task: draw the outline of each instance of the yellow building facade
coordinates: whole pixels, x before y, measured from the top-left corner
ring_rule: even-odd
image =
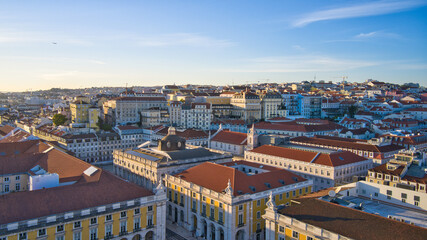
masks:
[[[241,187],[239,183],[229,183],[225,185],[222,191],[215,190],[206,186],[208,185],[216,186],[216,183],[207,183],[198,181],[192,177],[181,176],[179,173],[177,176],[166,175],[165,182],[166,180],[168,202],[167,211],[167,218],[173,222],[177,223],[188,230],[193,232],[195,236],[216,240],[227,239],[265,239],[264,234],[265,221],[262,217],[265,211],[270,192],[278,205],[286,205],[293,199],[312,191],[312,180],[307,180],[286,184],[276,187],[272,183],[270,189],[262,189],[260,186],[254,187],[255,192],[249,194],[237,190]],[[214,168],[221,165],[208,163],[210,168]],[[255,167],[250,166],[242,167],[243,168],[255,170]],[[185,171],[188,172],[193,172],[197,167]],[[239,166],[246,166],[239,161]],[[213,173],[216,169],[211,169]],[[221,181],[220,176],[217,181]],[[284,174],[288,173],[285,169]],[[234,186],[237,191],[233,190]],[[276,170],[271,169],[272,172]]]

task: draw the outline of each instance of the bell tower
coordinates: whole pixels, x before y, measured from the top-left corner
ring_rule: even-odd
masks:
[[[254,124],[252,124],[252,127],[248,130],[247,137],[247,149],[250,150],[251,150],[258,146],[258,133],[257,135],[254,126]]]

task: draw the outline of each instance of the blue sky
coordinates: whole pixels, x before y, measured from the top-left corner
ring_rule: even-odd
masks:
[[[217,85],[265,82],[290,82],[313,79],[331,81],[339,81],[341,76],[348,76],[349,81],[363,81],[369,78],[396,83],[417,82],[427,86],[427,0],[359,1],[303,1],[299,0],[275,1],[60,1],[42,1],[0,1],[0,91],[20,91],[60,87],[75,88],[97,86],[146,86],[170,84],[213,84]]]

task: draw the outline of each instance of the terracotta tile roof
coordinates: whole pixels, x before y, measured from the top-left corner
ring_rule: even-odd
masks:
[[[344,133],[350,132],[354,134],[355,135],[360,135],[364,134],[368,131],[369,132],[373,132],[367,128],[360,128],[356,129],[342,129],[340,133],[346,134]]]
[[[213,121],[212,124],[222,124],[239,125],[246,125],[245,121],[244,120],[230,119],[217,119]]]
[[[317,137],[313,137],[311,138],[303,136],[291,138],[291,142],[296,144],[300,143],[317,144],[315,145],[326,146],[344,148],[371,152],[382,153],[400,150],[405,148],[393,144],[389,145],[379,146],[370,144],[355,142],[350,142],[343,140],[339,140],[338,138],[334,139],[329,139]]]
[[[39,140],[29,140],[29,141],[9,143],[1,143],[0,146],[0,156],[8,156],[17,154],[28,153],[38,153],[42,152],[46,150],[50,147]]]
[[[83,181],[70,185],[31,191],[11,193],[4,195],[0,198],[0,224],[3,224],[32,219],[45,216],[90,208],[103,205],[115,203],[147,196],[153,195],[153,193],[132,183],[127,182],[105,171],[99,169],[97,173],[97,180],[92,182]]]
[[[291,217],[303,222],[341,235],[353,239],[368,239],[372,240],[393,239],[403,239],[424,240],[427,235],[427,229],[375,215],[335,204],[314,198],[301,198],[297,200],[301,204],[293,204],[289,207],[279,210],[280,214]]]
[[[43,154],[38,153],[23,153],[25,154],[11,155],[13,156],[0,157],[0,175],[12,174],[21,173],[26,173],[32,168],[37,165],[37,163],[43,156]]]
[[[12,131],[15,131],[11,134],[5,137],[0,140],[0,143],[13,142],[17,142],[24,141],[29,137],[32,135],[22,130],[18,129],[17,129]]]
[[[184,129],[186,130],[182,131],[177,130],[176,133],[177,136],[184,138],[187,140],[193,139],[204,138],[208,138],[209,134],[206,132],[202,130],[197,130],[189,128],[190,129]],[[168,128],[164,128],[157,132],[157,134],[164,136],[166,136],[168,133]]]
[[[3,125],[5,126],[0,126],[0,137],[7,135],[8,133],[15,129],[13,126],[7,125]]]
[[[367,160],[366,158],[362,157],[351,152],[345,151],[339,151],[331,153],[319,153],[315,152],[289,148],[276,146],[267,145],[263,145],[250,151],[251,152],[291,159],[306,162],[311,162],[317,164],[336,167],[339,166],[358,162]]]
[[[195,106],[205,106],[206,109],[210,109],[211,108],[211,104],[209,103],[191,103],[191,108],[193,109],[197,107]]]
[[[394,170],[391,170],[387,169],[387,163],[380,165],[375,167],[371,169],[368,170],[374,172],[388,174],[397,176],[401,176],[400,175],[404,169],[404,166],[402,165],[398,167]]]
[[[312,132],[331,131],[344,128],[344,127],[332,122],[328,122],[327,124],[313,124],[307,125],[303,124],[299,124],[294,121],[290,122],[260,122],[255,124],[255,128],[258,129],[280,130],[284,131],[303,132]]]
[[[113,100],[122,101],[166,101],[166,98],[164,97],[118,97],[113,99]]]
[[[135,126],[129,125],[125,125],[127,126],[118,126],[116,127],[120,130],[128,130],[141,129]]]
[[[245,133],[235,132],[227,130],[222,130],[214,136],[211,140],[212,141],[220,142],[225,143],[237,145],[246,145],[247,138],[247,134]]]
[[[284,169],[270,167],[268,168],[269,172],[260,173],[252,175],[248,175],[230,166],[235,164],[240,165],[244,165],[256,167],[260,167],[260,164],[249,163],[245,161],[238,161],[225,164],[218,164],[207,162],[193,167],[175,175],[175,177],[179,177],[184,180],[193,183],[220,193],[224,191],[227,186],[229,179],[230,181],[234,196],[249,194],[266,191],[279,187],[300,182],[307,180]],[[283,179],[284,184],[280,183]],[[268,183],[270,187],[267,186]]]

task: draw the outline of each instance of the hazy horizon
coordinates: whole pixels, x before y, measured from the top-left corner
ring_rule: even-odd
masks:
[[[266,2],[228,1],[203,2],[195,1],[165,1],[161,2],[141,1],[84,1],[62,2],[50,0],[17,2],[7,1],[0,3],[0,71],[1,91],[7,92],[57,88],[86,88],[103,86],[122,87],[179,84],[205,84],[226,85],[265,82],[297,82],[314,79],[337,82],[344,76],[348,76],[348,82],[362,82],[368,79],[400,84],[411,82],[426,86],[427,79],[427,0],[332,1],[322,2],[313,0],[303,1],[270,1]]]

